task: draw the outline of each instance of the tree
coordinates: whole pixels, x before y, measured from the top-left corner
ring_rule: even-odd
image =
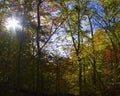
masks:
[[[82,85],[83,81],[82,76],[82,72],[83,66],[81,62],[82,60],[81,53],[83,48],[82,43],[83,45],[83,41],[84,35],[85,33],[82,29],[81,23],[84,18],[85,18],[85,14],[88,2],[86,1],[88,0],[82,1],[80,0],[76,1],[76,0],[72,2],[69,2],[70,3],[74,5],[75,6],[72,6],[71,10],[68,5],[68,7],[66,7],[65,8],[67,12],[66,12],[68,20],[67,21],[67,27],[68,27],[70,28],[66,28],[68,33],[68,35],[69,33],[72,39],[73,44],[75,51],[76,56],[78,65],[78,71],[79,69],[78,76],[79,80],[78,78],[79,84],[78,82],[79,86],[79,95],[81,96],[82,94]],[[68,2],[66,2],[65,2],[64,6],[65,5],[67,6]]]
[[[119,95],[119,68],[120,59],[119,61],[120,53],[120,42],[119,38],[120,36],[119,25],[120,15],[119,0],[115,1],[111,0],[53,0],[2,0],[0,2],[0,96],[14,96],[12,95],[21,96],[37,96],[62,95],[66,96],[70,95],[91,96],[102,96]],[[20,28],[11,28],[8,30],[7,26],[8,18],[19,20]]]

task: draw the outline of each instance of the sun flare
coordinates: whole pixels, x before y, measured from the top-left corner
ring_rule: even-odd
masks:
[[[20,21],[14,18],[8,18],[6,24],[6,28],[9,30],[13,30],[14,32],[17,28],[21,28]]]

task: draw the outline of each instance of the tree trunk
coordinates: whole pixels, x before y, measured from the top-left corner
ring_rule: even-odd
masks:
[[[93,65],[92,63],[93,67],[93,83],[95,86],[95,90],[96,88],[96,64],[95,53],[94,42],[93,33],[93,29],[91,21],[91,18],[88,16],[90,26],[92,39],[92,48],[93,60]]]
[[[20,89],[22,85],[21,81],[22,79],[22,73],[21,75],[22,70],[21,72],[22,68],[21,70],[22,64],[21,65],[22,61],[22,53],[23,47],[24,33],[24,27],[21,33],[19,30],[18,34],[19,32],[18,37],[19,35],[18,39],[19,43],[18,47],[19,45],[18,51],[19,49],[18,53],[18,57],[17,68],[17,96],[20,96],[21,92],[20,94]]]
[[[56,95],[59,96],[60,96],[60,66],[58,60],[56,62]]]
[[[78,58],[79,68],[79,96],[82,96],[82,64],[80,58]]]
[[[37,16],[38,22],[37,20],[38,24],[37,33],[37,39],[36,37],[37,41],[36,39],[37,47],[37,51],[38,49],[37,56],[38,54],[37,68],[37,74],[36,85],[37,83],[36,88],[36,96],[42,96],[43,94],[42,90],[43,92],[42,87],[42,69],[41,56],[41,51],[39,42],[40,34],[41,33],[39,33],[41,29],[40,24],[40,14],[39,9],[40,5],[42,2],[42,0],[39,0],[37,6]]]

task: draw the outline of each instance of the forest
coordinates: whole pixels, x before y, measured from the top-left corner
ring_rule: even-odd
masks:
[[[0,0],[0,96],[120,96],[120,0]]]

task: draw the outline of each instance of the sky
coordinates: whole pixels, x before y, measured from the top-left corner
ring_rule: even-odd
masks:
[[[48,45],[48,50],[51,55],[52,52],[52,54],[64,57],[68,57],[70,54],[70,50],[72,45],[72,41],[70,37],[70,36],[67,35],[64,31],[65,30],[60,29],[57,33],[53,35],[50,41],[51,42],[49,47]]]

